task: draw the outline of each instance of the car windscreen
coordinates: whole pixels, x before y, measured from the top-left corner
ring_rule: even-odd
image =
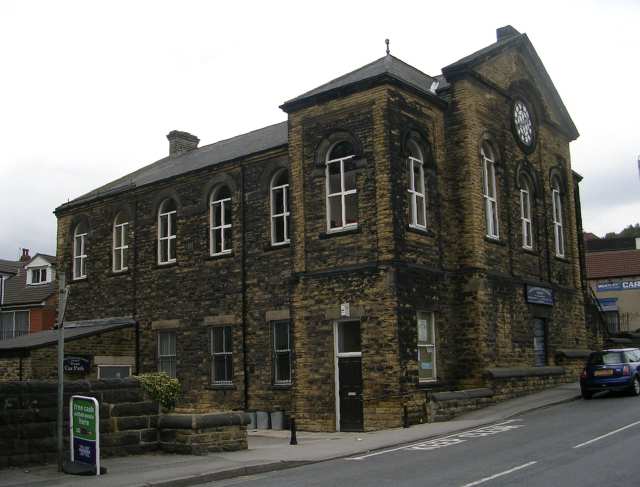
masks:
[[[624,357],[622,352],[599,352],[592,354],[589,358],[589,365],[607,365],[625,363]]]

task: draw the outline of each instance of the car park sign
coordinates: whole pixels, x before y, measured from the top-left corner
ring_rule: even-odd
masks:
[[[95,466],[96,475],[100,475],[100,466],[99,405],[97,400],[91,397],[77,396],[72,396],[70,400],[70,415],[71,461],[75,463],[80,463]]]
[[[600,283],[596,285],[596,291],[600,292],[613,291],[635,290],[636,289],[640,290],[640,280],[635,280],[631,281],[626,281],[610,282]]]

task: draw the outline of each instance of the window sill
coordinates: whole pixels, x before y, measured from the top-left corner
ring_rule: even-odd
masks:
[[[342,236],[346,235],[350,235],[360,233],[360,226],[353,226],[353,227],[325,232],[319,234],[319,239],[325,239]]]
[[[160,269],[171,268],[177,266],[177,261],[172,261],[174,262],[161,263],[157,263],[156,265],[156,269]]]
[[[206,387],[206,389],[211,390],[235,390],[237,389],[235,385],[233,384],[211,384]]]
[[[409,224],[406,229],[409,232],[431,237],[435,236],[434,232],[428,229],[429,228],[424,228],[416,226]]]
[[[539,256],[539,253],[537,252],[533,249],[521,247],[522,252],[526,253],[527,254],[535,256]]]
[[[263,251],[267,252],[290,248],[291,245],[290,240],[289,242],[276,244],[270,243],[265,244],[263,250]]]
[[[500,238],[496,238],[490,237],[485,235],[484,239],[486,242],[502,246],[506,246],[506,243],[502,240]]]
[[[439,380],[438,379],[434,379],[433,380],[429,380],[419,381],[415,386],[419,389],[428,389],[439,384]]]
[[[82,277],[73,278],[70,282],[71,284],[75,283],[84,282],[88,281],[88,277],[86,276]]]
[[[271,387],[272,390],[287,390],[291,389],[292,385],[291,383],[284,383],[280,384],[272,384]]]
[[[234,255],[233,251],[229,251],[231,252],[227,252],[213,255],[208,255],[205,260],[211,260],[213,261],[228,258],[235,256]]]
[[[115,271],[111,270],[109,274],[109,277],[114,277],[126,275],[130,274],[130,270],[128,267],[127,269],[118,271]]]
[[[566,263],[570,263],[571,261],[566,257],[562,257],[555,255],[554,254],[554,259],[558,261]]]

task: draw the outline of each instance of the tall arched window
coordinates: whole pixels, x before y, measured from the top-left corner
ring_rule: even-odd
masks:
[[[176,235],[177,207],[174,199],[166,199],[161,203],[158,213],[158,264],[164,264],[171,263],[176,261]]]
[[[352,145],[346,141],[336,143],[328,152],[326,160],[326,169],[327,221],[328,231],[334,231],[355,228],[357,224],[357,200],[355,154]]]
[[[85,223],[80,223],[74,228],[73,247],[73,275],[74,279],[83,279],[87,277],[86,270],[86,262],[87,256],[86,251],[87,237],[88,231]]]
[[[533,249],[532,220],[531,197],[531,185],[527,177],[522,176],[520,187],[520,203],[521,211],[522,233],[522,247],[526,249]]]
[[[499,239],[499,227],[495,167],[495,157],[492,149],[486,141],[481,147],[482,178],[483,180],[483,194],[485,205],[486,233],[487,237],[495,239]]]
[[[552,203],[553,219],[555,243],[555,252],[557,257],[565,257],[564,229],[563,228],[563,214],[561,192],[561,185],[558,178],[554,177],[552,180]]]
[[[221,186],[212,192],[210,200],[210,255],[215,256],[230,253],[232,250],[232,205],[231,192],[227,186]]]
[[[287,169],[283,169],[275,174],[271,181],[270,190],[271,226],[271,241],[272,245],[282,245],[290,242],[290,233],[289,186]]]
[[[113,272],[120,272],[128,269],[128,234],[129,224],[127,216],[125,212],[119,212],[114,220],[113,231]]]
[[[426,210],[426,196],[424,170],[424,160],[422,152],[415,141],[411,140],[407,143],[408,155],[409,186],[408,190],[410,197],[410,226],[422,229],[426,229],[427,225]]]

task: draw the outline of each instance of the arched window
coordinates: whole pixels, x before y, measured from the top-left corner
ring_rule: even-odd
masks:
[[[563,214],[561,192],[561,185],[558,178],[554,177],[552,180],[552,203],[553,219],[555,243],[555,251],[557,257],[565,257],[564,231],[563,226]]]
[[[87,237],[88,231],[85,223],[80,223],[74,228],[73,247],[73,279],[83,279],[87,277],[86,270],[86,262],[87,256],[86,251]]]
[[[520,189],[520,203],[521,211],[522,233],[522,247],[526,249],[533,249],[532,220],[531,197],[531,185],[527,177],[523,176],[521,180]]]
[[[492,149],[486,141],[481,147],[481,158],[483,186],[483,194],[485,205],[486,233],[487,237],[495,239],[499,239],[499,228],[498,213],[495,168],[495,157]]]
[[[177,209],[176,202],[172,199],[165,199],[159,207],[158,216],[158,264],[164,264],[171,263],[176,261],[176,231]]]
[[[125,212],[119,212],[114,220],[113,231],[113,272],[120,272],[128,269],[128,234],[129,224],[127,216]]]
[[[232,250],[232,207],[231,192],[227,186],[221,186],[211,193],[210,204],[210,255],[215,256],[230,253]]]
[[[290,221],[289,198],[289,183],[287,169],[283,169],[275,174],[271,181],[270,190],[271,226],[271,241],[272,245],[282,245],[290,242]]]
[[[357,227],[357,199],[355,154],[351,143],[344,141],[335,144],[327,153],[326,166],[327,225],[329,232]]]
[[[410,197],[410,226],[422,229],[426,229],[427,225],[426,210],[426,198],[424,168],[424,160],[422,152],[415,141],[411,140],[407,143],[408,155],[409,186],[408,190]]]

